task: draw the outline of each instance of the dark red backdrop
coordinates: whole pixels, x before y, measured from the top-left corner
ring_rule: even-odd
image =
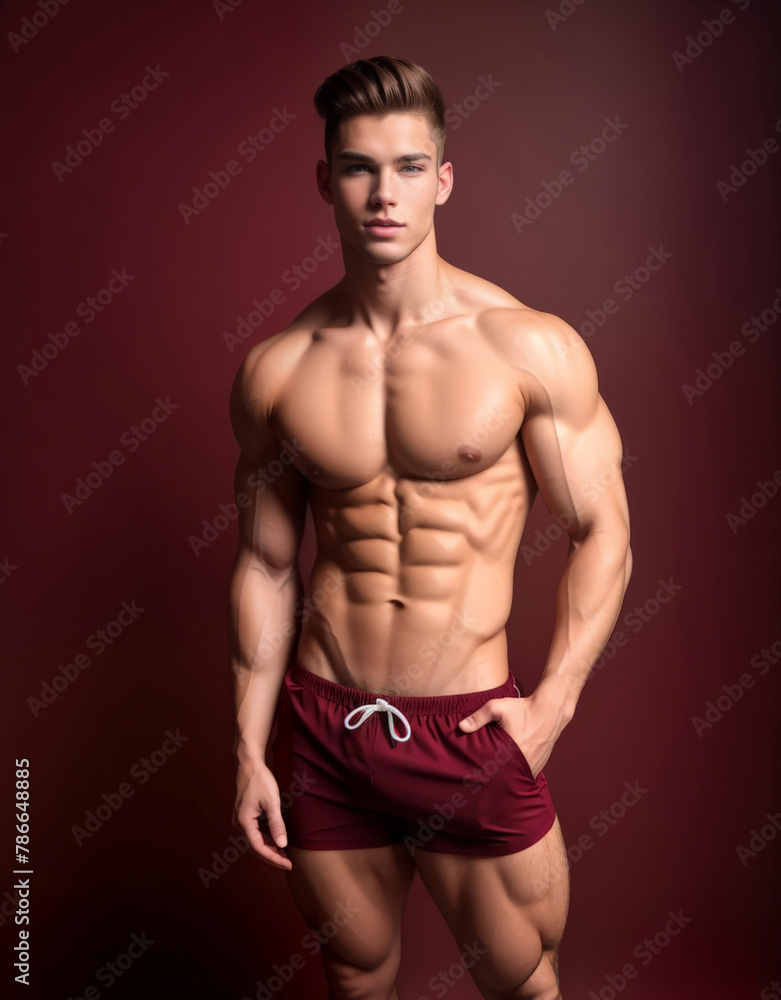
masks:
[[[778,783],[779,603],[778,333],[781,308],[778,227],[781,104],[777,88],[778,6],[767,2],[560,2],[405,0],[342,3],[72,2],[12,0],[3,4],[3,515],[0,574],[8,617],[6,702],[13,730],[2,765],[4,807],[12,798],[15,756],[31,760],[31,989],[13,983],[14,906],[11,814],[4,812],[0,980],[14,997],[247,998],[324,996],[323,979],[280,874],[232,847],[232,717],[225,637],[226,588],[236,538],[220,507],[230,502],[236,449],[226,415],[230,382],[248,346],[281,327],[341,274],[340,254],[313,251],[331,246],[336,227],[313,186],[322,133],[310,101],[318,82],[348,60],[381,52],[412,57],[439,80],[449,109],[448,157],[455,163],[455,194],[437,217],[439,248],[445,259],[500,284],[532,306],[561,315],[586,336],[624,442],[636,566],[617,631],[547,769],[572,861],[573,901],[560,961],[565,998],[781,997],[777,911],[781,802]],[[538,501],[524,537],[511,630],[515,670],[533,687],[550,641],[554,592],[567,547]],[[431,982],[458,959],[458,947],[417,879],[406,915],[401,995],[412,1000],[443,995]],[[255,308],[268,314],[247,339],[228,340]],[[281,993],[273,976],[291,963],[304,965]],[[448,988],[449,1000],[478,997],[470,981]]]

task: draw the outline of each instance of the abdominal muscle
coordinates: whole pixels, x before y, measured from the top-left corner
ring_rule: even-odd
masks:
[[[305,669],[334,682],[382,695],[436,696],[491,689],[502,685],[509,675],[505,626],[511,610],[514,563],[525,521],[534,496],[522,468],[523,462],[517,442],[494,465],[468,477],[434,482],[397,476],[390,467],[373,481],[354,489],[334,490],[313,487],[310,495],[319,549],[307,588],[306,614],[298,649],[298,660]]]

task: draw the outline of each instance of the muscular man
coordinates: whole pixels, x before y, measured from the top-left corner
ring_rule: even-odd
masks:
[[[238,818],[259,857],[285,872],[296,903],[312,930],[329,926],[322,953],[331,1000],[396,1000],[402,909],[416,867],[460,946],[481,995],[492,1000],[553,1000],[560,997],[556,957],[568,906],[568,867],[562,837],[542,769],[573,712],[584,682],[615,624],[631,570],[627,503],[621,476],[622,442],[598,388],[594,362],[581,338],[562,319],[530,309],[499,287],[446,263],[437,253],[433,216],[453,190],[453,166],[444,161],[444,105],[439,91],[425,70],[405,60],[377,56],[330,75],[315,96],[325,126],[326,159],[316,166],[320,194],[334,209],[346,275],[279,332],[251,349],[237,373],[230,414],[241,451],[234,488],[246,497],[230,590],[231,650],[237,706]],[[526,697],[509,667],[505,626],[511,609],[514,566],[524,525],[538,489],[549,511],[566,528],[571,542],[557,594],[553,640],[537,686]],[[297,565],[308,502],[312,512],[318,552],[305,590]],[[265,755],[279,699],[278,725],[269,768]]]

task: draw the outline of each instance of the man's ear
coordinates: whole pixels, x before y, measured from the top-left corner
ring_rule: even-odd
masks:
[[[454,179],[453,172],[453,165],[449,161],[443,163],[439,168],[439,186],[435,204],[440,205],[444,204],[448,199],[452,191]]]
[[[334,200],[330,190],[331,172],[329,165],[323,160],[319,160],[316,165],[316,176],[318,189],[323,200],[328,204],[333,204]]]

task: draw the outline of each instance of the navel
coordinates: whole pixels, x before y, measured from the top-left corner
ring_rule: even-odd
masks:
[[[468,446],[462,446],[457,449],[457,453],[460,460],[467,463],[479,462],[482,458],[482,454],[479,448]]]

